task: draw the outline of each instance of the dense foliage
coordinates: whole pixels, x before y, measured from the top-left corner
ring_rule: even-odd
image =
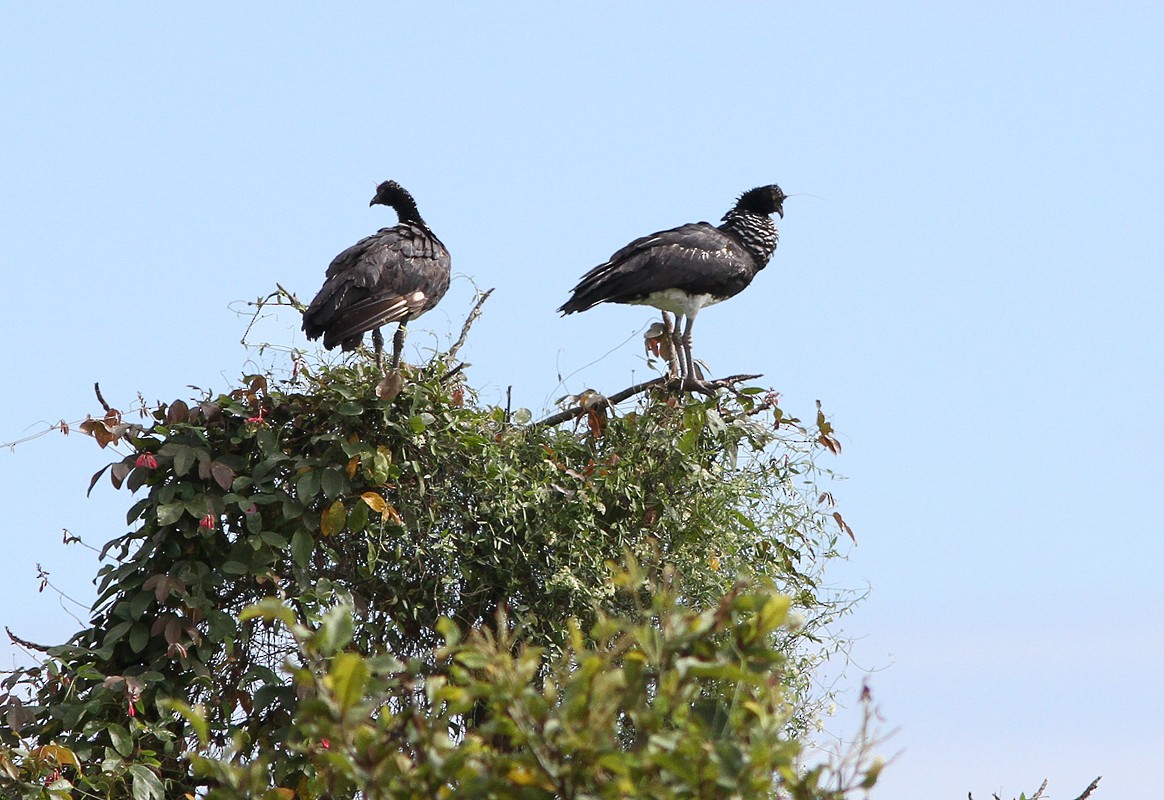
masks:
[[[399,394],[377,391],[379,374],[364,363],[309,367],[300,359],[290,381],[249,375],[234,392],[156,408],[146,427],[129,423],[114,409],[85,426],[101,443],[129,451],[96,476],[140,495],[127,514],[128,532],[107,544],[91,623],[36,667],[10,674],[0,690],[8,724],[0,732],[0,776],[27,796],[172,798],[221,781],[220,797],[259,796],[257,786],[283,788],[270,797],[419,796],[617,796],[627,782],[660,781],[657,796],[762,796],[777,766],[790,782],[797,741],[812,716],[811,668],[837,644],[824,627],[847,606],[820,588],[820,573],[845,525],[812,486],[814,449],[837,447],[823,414],[810,434],[761,390],[723,391],[711,398],[650,392],[626,413],[589,412],[581,426],[529,424],[529,415],[479,403],[446,356],[414,369]],[[705,773],[688,748],[712,747],[718,766]],[[612,576],[612,564],[631,564],[640,576],[634,586]],[[590,749],[568,732],[594,725]],[[782,605],[775,591],[789,598],[795,625],[787,625]]]

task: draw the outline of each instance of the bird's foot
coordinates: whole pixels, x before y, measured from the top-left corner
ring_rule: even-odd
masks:
[[[716,392],[716,387],[714,383],[703,379],[702,377],[697,378],[689,376],[675,375],[669,377],[665,380],[664,385],[670,390],[676,392],[697,392],[708,395],[714,395]]]
[[[404,378],[402,372],[398,369],[392,369],[384,375],[382,379],[378,382],[375,388],[375,393],[378,398],[391,402],[398,396],[404,385]]]
[[[698,392],[706,395],[713,396],[716,394],[716,387],[713,383],[700,378],[693,378],[689,376],[683,380],[683,391],[692,392]]]

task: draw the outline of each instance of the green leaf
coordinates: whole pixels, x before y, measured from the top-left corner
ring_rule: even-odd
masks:
[[[361,702],[369,673],[368,667],[363,657],[357,654],[345,652],[336,656],[329,673],[330,684],[340,711],[344,714]]]
[[[242,623],[255,618],[259,618],[269,621],[278,621],[289,627],[295,624],[295,616],[293,611],[277,599],[272,597],[261,601],[244,609],[239,615],[239,619]]]
[[[109,646],[115,644],[122,639],[134,624],[134,621],[125,621],[114,625],[106,631],[105,635],[102,640],[103,646]]]
[[[131,754],[133,747],[133,742],[127,729],[121,725],[114,723],[109,723],[106,728],[115,751],[123,757],[127,757]]]
[[[253,534],[261,534],[263,522],[261,513],[250,513],[245,515],[245,525],[248,533]],[[281,538],[283,542],[282,546],[286,546],[286,540]]]
[[[461,633],[459,627],[450,619],[446,617],[441,617],[436,624],[436,628],[438,632],[444,638],[446,646],[452,646],[457,645],[461,638]]]
[[[333,499],[347,492],[350,487],[347,479],[343,472],[337,469],[327,469],[321,472],[321,486],[325,496],[329,499]]]
[[[295,484],[296,494],[300,501],[306,503],[313,499],[320,492],[320,475],[318,471],[314,470],[310,470],[297,477]]]
[[[467,650],[458,653],[454,656],[456,662],[470,669],[480,669],[486,666],[488,662],[487,658],[481,653]]]
[[[195,449],[187,445],[175,445],[173,456],[174,460],[174,473],[178,476],[183,476],[188,472],[195,462],[197,457]]]
[[[343,605],[338,605],[328,611],[321,622],[316,635],[316,639],[321,652],[326,655],[338,652],[352,640],[354,633],[354,621],[351,609]]]
[[[786,622],[791,603],[791,598],[784,595],[773,595],[766,599],[759,615],[758,622],[761,632],[767,633],[775,630]]]
[[[259,535],[262,540],[272,547],[279,549],[285,549],[288,545],[288,540],[280,534],[270,531],[262,531]]]
[[[347,523],[348,528],[353,534],[362,532],[365,528],[369,520],[369,505],[365,502],[356,502],[353,506],[348,518]]]
[[[150,636],[150,629],[144,624],[140,622],[135,622],[131,628],[129,642],[131,649],[134,653],[140,653],[147,646]]]
[[[292,557],[295,564],[302,569],[308,569],[314,549],[314,541],[311,535],[304,529],[300,528],[295,531],[292,537],[291,544]]]
[[[129,614],[131,619],[138,620],[156,597],[152,591],[145,591],[137,594],[130,602]]]
[[[132,776],[132,792],[134,800],[163,800],[164,787],[157,775],[145,765],[135,764],[128,768]]]
[[[185,510],[185,504],[180,501],[160,505],[157,509],[157,520],[159,525],[170,525],[176,522],[181,517]]]
[[[206,719],[204,707],[200,704],[193,708],[184,702],[176,700],[161,700],[162,706],[176,712],[182,716],[194,731],[204,749],[209,744],[209,725]]]

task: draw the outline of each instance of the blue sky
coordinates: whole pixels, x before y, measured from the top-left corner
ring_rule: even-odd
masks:
[[[237,306],[282,284],[309,299],[335,253],[394,218],[367,203],[378,180],[400,180],[453,253],[454,271],[496,291],[464,352],[485,401],[500,400],[512,384],[515,402],[539,411],[570,390],[615,390],[646,374],[639,334],[652,317],[648,310],[608,306],[561,320],[554,312],[578,276],[634,237],[688,221],[717,220],[743,189],[776,181],[789,193],[779,251],[746,293],[699,316],[694,349],[715,374],[760,371],[790,412],[809,417],[819,397],[846,445],[833,466],[849,478],[834,490],[861,543],[833,573],[834,584],[873,590],[843,631],[858,639],[844,682],[855,690],[866,672],[899,756],[873,795],[911,800],[1032,791],[1045,776],[1058,797],[1073,796],[1102,772],[1101,797],[1152,796],[1161,748],[1164,471],[1160,465],[1164,273],[1160,257],[1164,175],[1164,14],[1156,4],[696,3],[274,5],[164,10],[152,4],[42,6],[0,2],[0,264],[3,268],[0,441],[99,411],[90,388],[98,380],[113,406],[191,396],[190,385],[219,391],[248,367]],[[50,593],[37,594],[36,562],[77,600],[92,599],[93,554],[59,546],[63,527],[98,546],[121,532],[129,498],[103,486],[84,499],[89,476],[110,459],[88,440],[53,434],[0,454],[7,557],[0,561],[0,622],[28,638],[57,642],[77,626]],[[408,358],[449,339],[472,300],[472,282],[460,277],[440,307],[412,326]],[[265,320],[262,337],[281,346],[305,346],[293,317]],[[828,726],[843,735],[853,721],[843,713]]]

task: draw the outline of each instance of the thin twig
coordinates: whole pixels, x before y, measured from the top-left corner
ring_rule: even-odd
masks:
[[[552,426],[581,417],[590,409],[612,407],[631,397],[658,386],[668,386],[672,381],[668,376],[662,376],[630,386],[625,389],[585,406],[580,404],[549,416],[534,423],[532,427]],[[759,378],[760,374],[742,374],[716,380],[703,382],[685,381],[681,390],[698,391],[713,396],[716,390],[724,388],[732,388],[734,384]]]
[[[294,308],[301,313],[307,310],[307,305],[300,301],[295,294],[291,292],[281,285],[280,283],[276,282],[277,289],[287,300],[287,304]]]
[[[1029,800],[1038,800],[1042,797],[1043,793],[1047,787],[1048,783],[1048,779],[1045,778],[1037,791],[1033,794]]]
[[[476,302],[469,314],[464,323],[459,337],[447,353],[448,360],[451,361],[455,358],[456,354],[466,341],[469,330],[473,324],[480,315],[482,305],[495,289],[491,288],[479,294]]]

